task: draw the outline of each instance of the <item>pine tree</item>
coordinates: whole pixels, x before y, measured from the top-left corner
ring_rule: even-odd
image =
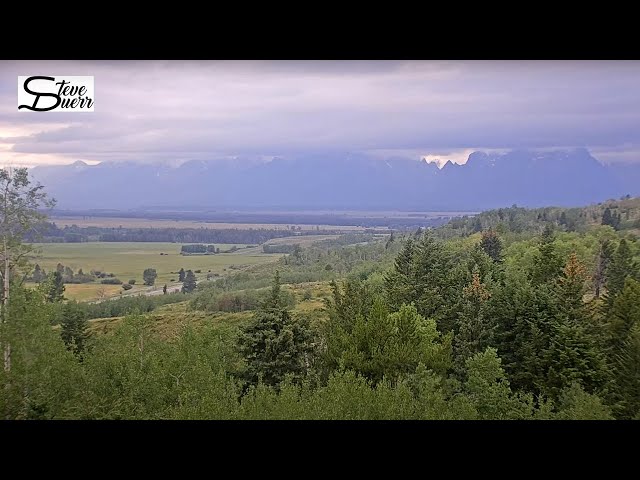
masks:
[[[39,283],[43,281],[45,278],[43,271],[39,265],[40,264],[36,264],[34,268],[34,272],[32,276],[32,278],[35,283]]]
[[[88,322],[84,311],[77,302],[69,302],[62,307],[61,318],[60,322],[61,328],[61,336],[68,349],[72,351],[77,355],[81,355],[85,349],[87,341],[89,337],[88,326]]]
[[[49,274],[47,281],[42,284],[44,289],[47,301],[52,303],[64,301],[64,295],[65,287],[63,281],[62,274],[57,270]]]
[[[614,224],[613,216],[609,207],[607,207],[604,212],[601,223],[603,225],[613,226]]]
[[[195,291],[197,284],[195,275],[192,270],[187,270],[183,284],[182,288],[182,292],[186,294]]]
[[[562,212],[559,219],[559,224],[564,226],[566,227],[568,223],[567,221],[567,217],[565,211],[562,211]]]
[[[298,382],[304,378],[310,366],[311,357],[314,347],[312,332],[304,319],[293,320],[281,296],[279,272],[276,273],[270,294],[263,304],[254,314],[249,324],[241,328],[241,334],[239,340],[239,348],[247,366],[244,376],[248,384],[255,385],[261,380],[263,384],[274,386],[279,385],[287,375],[291,376],[293,382]]]
[[[480,245],[482,249],[493,261],[498,263],[502,261],[502,243],[498,235],[490,228],[490,229],[482,233]]]
[[[556,252],[554,244],[554,236],[553,228],[547,223],[540,239],[538,246],[537,258],[531,273],[533,285],[537,285],[555,280],[561,274],[562,268],[562,260]]]
[[[74,274],[73,270],[69,267],[68,266],[64,268],[64,279],[67,281],[69,281],[73,280]]]
[[[617,392],[620,398],[619,405],[617,409],[619,418],[628,419],[640,419],[640,323],[636,323],[631,329],[623,345],[621,352],[616,358],[616,378]]]
[[[598,252],[595,261],[595,270],[593,276],[594,293],[597,298],[600,297],[602,287],[604,286],[607,280],[608,269],[613,255],[613,248],[609,240],[604,240],[600,242]]]
[[[604,386],[608,379],[604,348],[599,341],[598,333],[589,306],[584,302],[583,297],[586,290],[586,268],[578,259],[576,255],[572,253],[555,285],[554,296],[555,315],[552,321],[552,330],[550,347],[544,354],[549,366],[547,385],[547,393],[557,398],[562,390],[577,381],[590,393]]]
[[[616,296],[609,314],[609,325],[610,345],[614,356],[619,354],[628,336],[630,331],[636,324],[640,325],[640,282],[628,277],[621,293]]]
[[[491,295],[485,284],[481,282],[478,272],[474,272],[471,283],[464,288],[463,301],[459,308],[458,329],[454,339],[454,348],[455,362],[458,373],[462,376],[466,369],[466,361],[475,354],[483,351],[492,344],[494,330],[493,319],[489,318],[486,312],[487,302]]]
[[[184,268],[181,268],[179,272],[179,279],[177,279],[181,282],[184,282],[185,278],[185,272]]]
[[[606,284],[607,291],[606,298],[607,308],[611,308],[616,297],[620,293],[624,287],[627,277],[631,276],[632,278],[636,276],[635,266],[633,262],[633,255],[626,240],[622,238],[614,254],[608,270],[608,276]]]

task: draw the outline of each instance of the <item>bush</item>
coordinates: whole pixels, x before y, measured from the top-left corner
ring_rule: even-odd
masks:
[[[106,278],[100,281],[101,284],[106,284],[119,285],[123,284],[123,282],[117,278]]]
[[[132,289],[133,287],[132,285],[127,283],[128,284],[123,284],[122,287],[125,291],[128,290]]]
[[[194,273],[200,273],[203,271],[200,269],[196,270],[194,270]]]
[[[307,289],[303,292],[303,300],[307,301],[312,299],[312,294],[311,290]]]
[[[129,281],[128,279],[128,284],[131,285],[135,285],[136,281],[135,279],[130,279]]]

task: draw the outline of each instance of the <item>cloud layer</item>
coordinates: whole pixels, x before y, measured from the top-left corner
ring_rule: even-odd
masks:
[[[330,150],[411,152],[414,156],[454,156],[467,149],[589,147],[603,161],[640,161],[640,61],[563,62],[559,61],[411,61],[162,61],[44,61],[14,62],[0,61],[0,164],[65,163],[75,161],[180,161],[238,155],[274,156]],[[17,111],[17,75],[66,75],[94,75],[96,92],[94,113],[78,114]]]

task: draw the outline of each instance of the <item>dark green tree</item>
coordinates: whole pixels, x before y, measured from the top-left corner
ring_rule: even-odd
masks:
[[[613,248],[610,241],[605,239],[599,243],[598,252],[595,261],[595,268],[593,276],[594,293],[597,298],[599,298],[603,287],[606,284],[609,266],[613,256]]]
[[[614,227],[615,223],[611,210],[608,206],[604,211],[601,223],[602,225],[606,225]]]
[[[617,392],[619,396],[619,402],[616,409],[619,418],[640,420],[640,323],[636,323],[631,329],[624,343],[620,353],[616,356],[616,380]]]
[[[184,282],[185,278],[185,272],[184,268],[181,268],[179,272],[179,276],[178,280],[181,282]]]
[[[62,308],[60,321],[61,329],[61,336],[68,349],[72,351],[77,355],[81,355],[85,350],[87,341],[89,337],[88,324],[85,312],[81,305],[74,301],[66,303]]]
[[[153,286],[157,277],[157,274],[156,269],[152,268],[148,268],[144,270],[143,275],[143,280],[145,285],[149,286]]]
[[[633,255],[627,242],[623,237],[620,242],[609,265],[606,286],[607,290],[606,297],[607,308],[611,308],[616,297],[620,293],[624,287],[627,277],[631,276],[632,278],[636,277],[636,269],[633,260]]]
[[[562,269],[562,260],[556,251],[554,243],[555,236],[552,226],[547,224],[541,236],[537,249],[535,262],[531,273],[532,283],[537,285],[555,280],[561,273]]]
[[[580,383],[588,393],[592,393],[604,387],[609,379],[604,348],[601,343],[598,328],[593,319],[592,312],[583,299],[586,289],[586,267],[572,253],[555,285],[554,300],[555,315],[552,321],[552,332],[549,350],[540,353],[546,357],[549,366],[546,393],[557,399],[561,391],[576,382]]]
[[[494,328],[493,319],[488,316],[486,306],[491,295],[485,284],[481,282],[479,273],[474,272],[471,283],[464,288],[463,299],[459,308],[458,328],[454,338],[454,361],[457,372],[462,377],[466,369],[466,361],[475,354],[483,351],[492,344]]]
[[[246,363],[244,378],[249,385],[256,385],[260,381],[265,385],[278,386],[288,375],[294,383],[301,381],[307,374],[310,368],[314,346],[312,331],[304,319],[294,320],[287,309],[281,294],[279,272],[276,272],[270,295],[263,304],[254,314],[249,324],[241,328],[241,334],[239,340],[239,350]]]
[[[55,272],[51,272],[47,277],[47,281],[42,284],[46,297],[47,301],[52,303],[64,301],[64,294],[65,288],[62,275],[57,269]]]
[[[34,272],[32,276],[33,281],[36,283],[41,283],[46,278],[46,274],[42,268],[38,265],[40,264],[36,264],[34,268]]]
[[[184,280],[182,288],[182,292],[186,294],[195,291],[197,284],[195,275],[192,270],[187,270]]]
[[[497,233],[490,228],[490,229],[482,233],[480,245],[482,249],[493,261],[498,263],[502,261],[502,243]]]
[[[629,333],[633,326],[640,323],[640,283],[628,276],[623,289],[616,297],[609,313],[609,330],[610,344],[613,356],[619,355],[623,346],[629,335]]]

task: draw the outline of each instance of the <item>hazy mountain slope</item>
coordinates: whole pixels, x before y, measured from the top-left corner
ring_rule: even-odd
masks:
[[[474,152],[465,165],[447,164],[440,170],[435,165],[404,158],[376,158],[361,154],[321,154],[303,155],[292,158],[276,158],[269,162],[257,162],[241,158],[231,161],[187,162],[177,167],[133,163],[104,163],[91,167],[81,162],[65,166],[35,167],[32,173],[58,201],[58,208],[86,208],[127,209],[162,205],[175,207],[194,206],[213,209],[240,207],[455,210],[475,210],[502,207],[514,204],[531,207],[549,205],[572,206],[596,202],[626,194],[640,195],[640,165],[604,166],[584,149],[567,151],[541,152],[515,151],[499,155]]]

